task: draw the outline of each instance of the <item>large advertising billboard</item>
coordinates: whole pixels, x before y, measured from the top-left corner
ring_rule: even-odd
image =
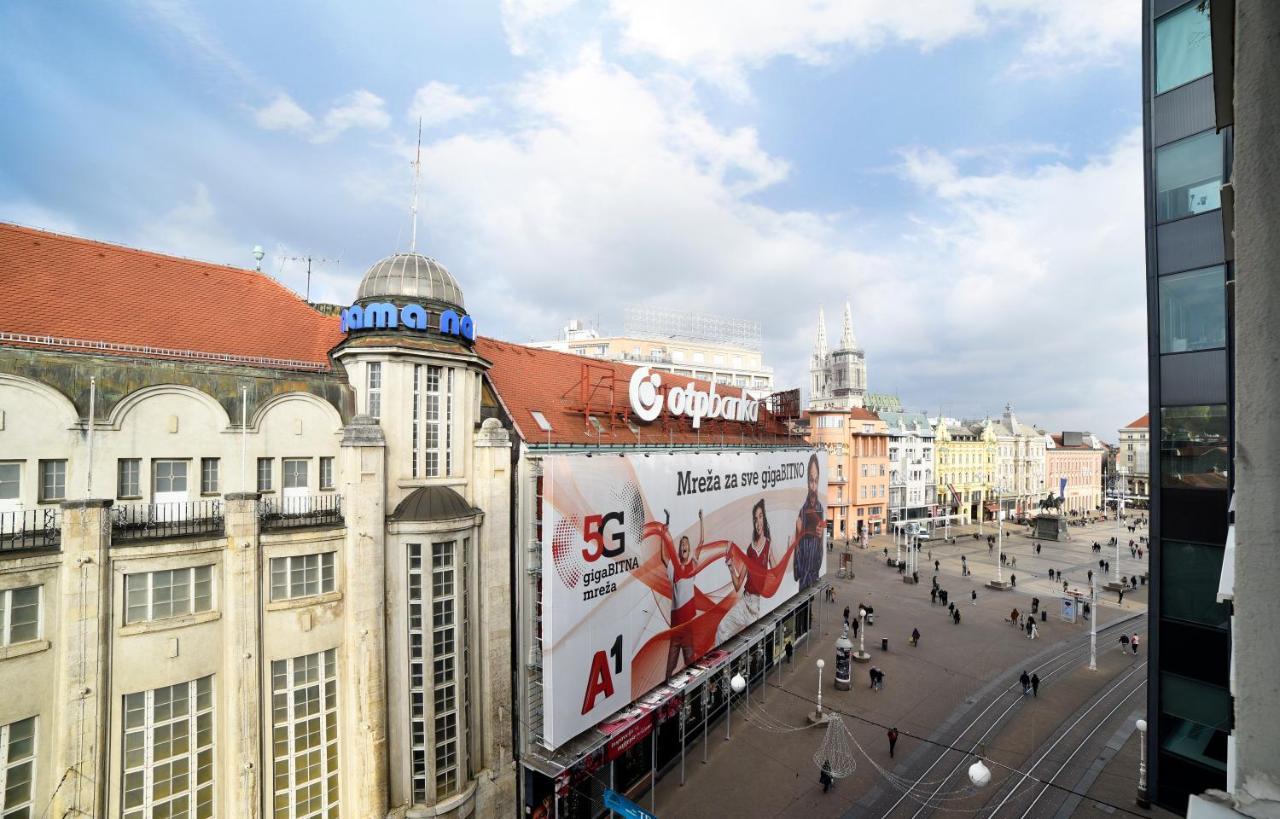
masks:
[[[552,456],[545,458],[542,502],[544,737],[555,748],[632,702],[813,583],[826,572],[825,516],[828,475],[825,453],[813,450],[752,453],[644,453]]]

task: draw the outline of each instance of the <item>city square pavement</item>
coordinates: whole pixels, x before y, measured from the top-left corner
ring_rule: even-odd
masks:
[[[1013,787],[1016,778],[1001,764],[1062,785],[1035,803],[1029,780],[1013,791],[998,815],[1093,815],[1119,805],[1148,817],[1159,813],[1132,808],[1138,770],[1132,716],[1142,713],[1145,648],[1136,656],[1120,652],[1114,627],[1098,639],[1097,672],[1088,671],[1088,622],[1067,623],[1058,616],[1062,585],[1048,580],[1048,569],[1061,570],[1072,587],[1087,588],[1087,572],[1101,559],[1116,560],[1114,547],[1094,554],[1090,544],[1121,536],[1120,576],[1146,573],[1147,559],[1132,559],[1126,544],[1139,538],[1108,521],[1071,529],[1067,542],[1043,541],[1038,556],[1024,526],[1005,526],[1004,551],[1017,566],[1005,565],[1004,581],[1016,574],[1017,588],[994,590],[985,585],[997,576],[994,551],[971,535],[978,527],[953,528],[954,544],[935,540],[921,547],[919,584],[904,583],[897,570],[886,565],[884,550],[897,557],[892,537],[875,536],[867,549],[850,548],[853,578],[837,577],[842,543],[830,553],[828,577],[835,588],[835,603],[819,599],[818,628],[797,646],[794,662],[770,673],[767,686],[752,684],[748,701],[736,703],[729,722],[712,725],[706,741],[695,741],[686,752],[684,786],[678,763],[658,784],[656,794],[637,798],[661,817],[913,816],[926,791],[902,785],[920,778],[937,784],[947,810],[992,815],[982,807]],[[824,707],[840,713],[851,734],[856,769],[825,794],[818,782],[817,754],[828,729],[804,726],[818,694],[817,658],[827,660],[822,681]],[[873,606],[876,621],[863,634],[870,662],[853,665],[852,690],[838,691],[833,687],[834,649],[846,604],[856,613],[860,604]],[[973,737],[960,731],[1000,697],[1008,716],[985,736],[982,752],[992,763],[992,784],[972,793],[964,773],[971,759],[944,746],[972,747]],[[1119,600],[1115,592],[1099,593],[1099,630],[1123,621],[1125,632],[1145,634],[1146,584]],[[1021,670],[1053,661],[1037,697],[1021,699],[1010,689]],[[1039,638],[1031,641],[1008,622],[1011,610],[1030,611],[1032,597],[1039,597],[1048,619],[1037,619]],[[943,606],[929,602],[934,559],[939,562],[938,583],[961,609],[962,623],[954,625]],[[1070,725],[1097,728],[1087,743],[1071,734],[1049,749],[1049,738]],[[885,671],[883,690],[870,689],[868,671],[872,665]],[[895,757],[889,758],[886,726],[900,730]],[[1110,720],[1103,724],[1088,708],[1095,701]],[[913,627],[922,633],[919,646],[908,645]],[[963,554],[973,576],[961,577]],[[989,523],[982,526],[983,536],[995,531]],[[920,777],[944,753],[945,760]],[[1041,767],[1028,771],[1032,761],[1042,759]],[[1058,658],[1073,645],[1076,653]]]

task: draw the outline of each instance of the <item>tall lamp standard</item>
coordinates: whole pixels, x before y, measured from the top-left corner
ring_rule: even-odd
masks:
[[[1006,585],[1003,579],[1003,564],[1002,557],[1003,535],[1003,520],[998,521],[997,542],[997,547],[995,557],[995,564],[997,572],[996,579],[988,584],[989,587],[995,589],[1005,589]],[[1003,501],[1005,493],[1005,488],[1001,485],[997,495],[997,500],[1001,514],[1003,511]]]
[[[1139,763],[1139,776],[1136,803],[1138,807],[1149,808],[1150,804],[1147,791],[1146,748],[1146,738],[1147,724],[1145,720],[1139,718],[1136,722],[1136,727],[1139,733],[1139,748],[1140,752]]]
[[[1096,580],[1090,572],[1091,605],[1090,622],[1090,656],[1089,671],[1097,671],[1096,658],[1096,643],[1098,610],[1097,599],[1097,591]]]
[[[869,655],[865,650],[866,617],[867,613],[865,608],[860,606],[858,611],[858,615],[861,625],[858,632],[859,640],[859,646],[858,651],[854,652],[852,656],[855,661],[859,663],[864,663],[869,661]]]
[[[822,675],[825,664],[824,659],[818,657],[816,664],[818,675],[817,710],[817,715],[819,720],[823,719],[822,702]]]

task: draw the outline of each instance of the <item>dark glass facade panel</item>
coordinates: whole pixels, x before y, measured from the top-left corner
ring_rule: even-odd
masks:
[[[1211,73],[1212,69],[1212,59],[1209,16],[1209,4],[1194,1],[1157,20],[1155,27],[1155,93],[1159,94]]]
[[[1225,269],[1222,265],[1163,277],[1159,281],[1159,321],[1161,353],[1180,353],[1226,347]]]
[[[1161,596],[1161,616],[1225,630],[1229,628],[1230,610],[1228,604],[1216,602],[1216,598],[1224,551],[1223,547],[1164,539],[1161,545],[1161,571],[1159,592]]]
[[[1213,130],[1169,144],[1157,149],[1155,155],[1155,206],[1157,222],[1165,222],[1221,208],[1220,192],[1223,168],[1221,136]]]
[[[1158,623],[1160,639],[1160,670],[1170,672],[1225,689],[1229,684],[1230,648],[1230,633],[1226,630],[1196,625],[1162,617]]]
[[[1185,489],[1164,489],[1159,494],[1160,504],[1158,535],[1161,539],[1172,539],[1203,543],[1225,544],[1227,527],[1229,496],[1227,492]]]
[[[1206,489],[1226,490],[1228,486],[1229,448],[1229,419],[1226,405],[1197,405],[1182,407],[1165,407],[1161,409],[1160,454],[1161,486],[1168,488]]]
[[[1225,689],[1184,678],[1176,674],[1161,672],[1160,677],[1162,709],[1161,718],[1161,750],[1171,753],[1209,767],[1226,771],[1226,738],[1230,728],[1230,714],[1231,702],[1229,692]]]

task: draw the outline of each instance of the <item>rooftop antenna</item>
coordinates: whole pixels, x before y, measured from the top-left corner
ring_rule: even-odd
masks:
[[[411,211],[411,218],[412,219],[410,253],[416,252],[417,215],[418,205],[418,194],[421,160],[421,140],[422,120],[419,116],[416,154],[413,164],[414,168],[413,197]]]
[[[283,257],[283,261],[304,261],[307,263],[305,300],[310,303],[310,294],[311,272],[312,262],[323,263],[333,263],[340,264],[340,259],[332,259],[321,257],[315,257],[309,254],[304,256],[293,256]]]

